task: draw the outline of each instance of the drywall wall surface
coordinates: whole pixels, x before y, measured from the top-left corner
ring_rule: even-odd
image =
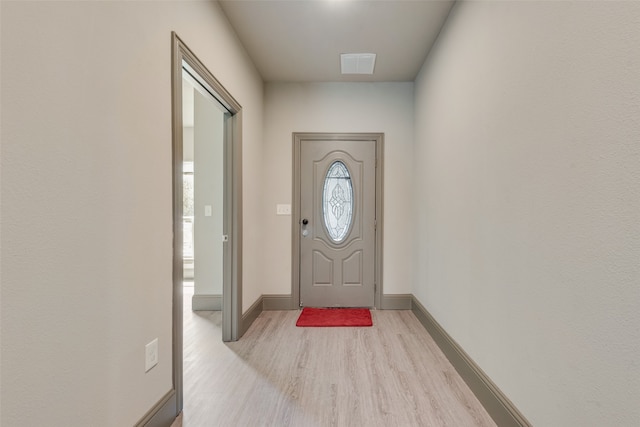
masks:
[[[172,386],[172,284],[171,33],[174,29],[243,107],[243,131],[246,163],[258,162],[262,127],[262,82],[216,2],[167,2],[1,1],[2,212],[1,354],[2,426],[75,425],[90,426],[129,426],[135,424]],[[144,345],[159,338],[159,364],[145,375]],[[251,171],[245,178],[245,198],[254,198],[258,184]]]
[[[415,153],[414,157],[415,223],[414,294],[535,426],[640,426],[640,327],[640,67],[640,2],[458,2],[415,84]]]
[[[263,289],[265,294],[291,294],[291,216],[276,216],[276,204],[290,204],[292,200],[293,149],[292,132],[381,132],[385,134],[384,169],[384,294],[406,294],[411,290],[410,246],[406,243],[411,240],[412,228],[410,223],[411,179],[413,128],[413,83],[266,83],[265,88],[265,125],[263,213],[263,230],[265,240]]]

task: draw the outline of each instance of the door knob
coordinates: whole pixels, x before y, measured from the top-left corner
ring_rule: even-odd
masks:
[[[307,225],[309,221],[307,219],[303,219],[302,222],[303,225]]]

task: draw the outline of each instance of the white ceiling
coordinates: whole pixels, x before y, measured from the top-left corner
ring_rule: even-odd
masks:
[[[454,4],[452,0],[238,0],[220,0],[221,6],[263,78],[266,82],[388,81],[413,81]],[[340,57],[341,53],[377,53],[374,75],[340,75]]]

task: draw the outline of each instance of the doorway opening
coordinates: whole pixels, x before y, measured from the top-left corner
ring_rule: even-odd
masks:
[[[238,340],[240,328],[242,279],[241,270],[242,211],[241,198],[241,107],[176,34],[172,34],[173,215],[173,394],[171,408],[175,418],[183,409],[183,299],[185,284],[194,286],[193,309],[217,309],[222,311],[222,341]]]
[[[223,252],[227,237],[224,230],[224,162],[225,124],[231,113],[195,78],[187,68],[183,67],[182,85],[183,147],[182,179],[183,199],[182,233],[184,297],[191,296],[191,302],[186,306],[194,311],[206,310],[219,312],[222,308],[224,256]]]

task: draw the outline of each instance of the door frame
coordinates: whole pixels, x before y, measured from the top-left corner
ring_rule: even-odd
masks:
[[[183,137],[182,100],[182,81],[183,63],[186,68],[231,114],[225,121],[224,180],[224,211],[223,230],[228,239],[223,250],[224,258],[222,313],[222,341],[234,341],[240,338],[240,320],[242,313],[242,139],[242,107],[218,81],[179,37],[172,31],[172,137],[173,157],[172,161],[173,173],[172,183],[173,189],[173,310],[172,314],[173,334],[173,389],[175,396],[176,415],[182,411],[183,405],[183,295],[182,214],[183,199],[182,188]]]
[[[292,242],[292,309],[300,309],[300,240],[301,210],[300,206],[301,154],[301,144],[305,141],[373,141],[375,145],[376,160],[375,171],[375,207],[376,227],[375,231],[374,302],[374,307],[380,310],[383,292],[383,189],[383,171],[384,133],[316,133],[294,132],[292,136],[293,142],[293,181],[291,234]]]

